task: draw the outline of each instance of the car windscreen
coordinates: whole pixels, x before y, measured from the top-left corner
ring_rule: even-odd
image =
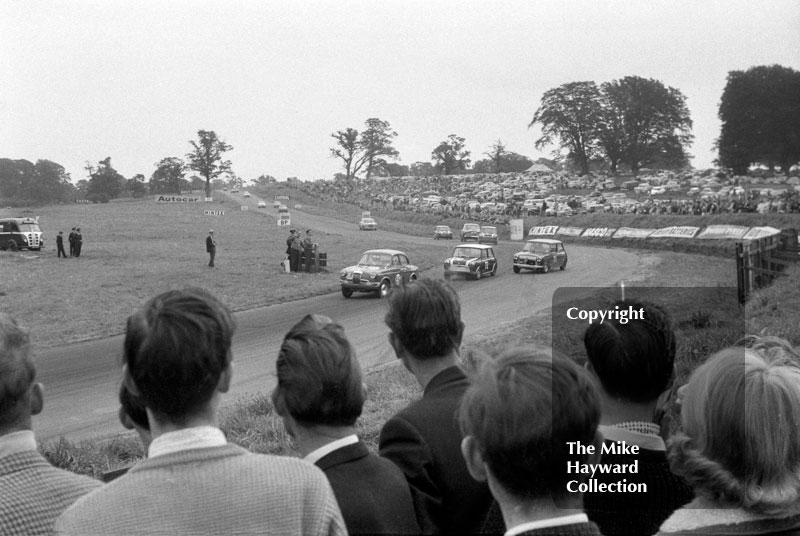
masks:
[[[480,231],[480,227],[476,224],[472,225],[465,225],[463,229],[465,232],[468,231]]]
[[[360,259],[358,264],[364,266],[385,266],[391,264],[391,256],[387,254],[373,253],[365,253]]]
[[[541,243],[533,242],[527,242],[523,248],[523,251],[537,253],[546,253],[550,252],[550,244]]]
[[[362,223],[365,224],[371,224],[375,223],[374,219],[367,218],[363,218],[365,219],[362,219]]]
[[[39,228],[38,224],[20,224],[19,227],[21,232],[40,232],[40,228]]]
[[[481,231],[485,234],[496,234],[498,230],[494,227],[490,227],[486,226],[481,228]]]
[[[456,257],[477,258],[481,257],[481,249],[477,248],[459,247],[454,250],[453,256]]]

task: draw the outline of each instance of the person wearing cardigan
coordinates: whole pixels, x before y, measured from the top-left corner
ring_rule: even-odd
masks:
[[[628,492],[622,493],[588,492],[583,496],[586,512],[606,536],[653,535],[674,510],[693,500],[693,490],[684,480],[671,472],[666,454],[666,447],[655,417],[660,397],[669,392],[674,379],[676,341],[670,317],[664,309],[653,303],[628,300],[617,302],[610,307],[640,311],[641,317],[622,320],[610,319],[589,325],[584,334],[584,344],[588,360],[587,367],[598,381],[602,403],[601,419],[599,429],[609,450],[603,456],[601,463],[628,466],[638,462],[638,473],[627,478],[628,482],[646,485],[646,493]],[[619,474],[597,473],[594,478],[600,483],[609,484],[619,481]],[[638,447],[635,454],[625,450],[621,445]]]
[[[56,522],[56,534],[185,534],[202,535],[235,534],[285,534],[331,536],[346,535],[344,523],[330,485],[321,470],[298,459],[256,454],[228,442],[215,422],[220,395],[228,390],[231,380],[231,342],[235,327],[233,315],[221,303],[201,288],[168,291],[149,300],[142,309],[128,318],[123,350],[123,380],[127,389],[145,405],[152,438],[146,458],[116,479],[73,504]]]
[[[18,325],[17,321],[5,313],[0,313],[0,534],[11,536],[19,535],[50,534],[57,517],[77,499],[102,485],[99,481],[52,466],[39,452],[32,426],[32,416],[40,413],[43,408],[43,386],[35,381],[36,371],[30,355],[29,332]]]

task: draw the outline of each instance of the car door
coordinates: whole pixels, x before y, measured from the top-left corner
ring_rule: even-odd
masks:
[[[561,267],[566,263],[567,256],[564,248],[563,244],[556,244],[556,266]]]
[[[392,281],[394,285],[399,286],[405,279],[404,268],[401,263],[400,255],[394,254],[392,257],[391,265],[388,270],[388,274]]]
[[[488,248],[486,251],[487,257],[488,271],[493,272],[497,263],[497,260],[493,252],[493,248]]]

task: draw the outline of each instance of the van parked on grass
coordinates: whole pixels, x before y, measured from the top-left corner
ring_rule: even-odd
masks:
[[[28,218],[2,218],[0,221],[0,249],[12,250],[13,251],[20,249],[40,250],[44,244],[41,231],[38,224],[38,219]]]

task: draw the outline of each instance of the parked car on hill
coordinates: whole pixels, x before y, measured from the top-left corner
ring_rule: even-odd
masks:
[[[266,202],[262,201],[259,201],[257,205],[259,209],[260,208],[266,208]]]
[[[401,251],[390,249],[375,249],[364,252],[357,264],[341,270],[340,275],[341,291],[344,298],[350,298],[354,292],[368,292],[375,293],[384,298],[393,288],[417,279],[419,275],[419,267],[411,264],[406,254]]]
[[[243,197],[245,198],[249,198],[250,197],[250,193],[246,191],[243,193]]]
[[[444,260],[444,275],[445,279],[449,279],[454,275],[462,275],[465,277],[475,279],[481,279],[484,274],[495,275],[497,270],[497,260],[491,246],[483,244],[460,244],[454,248],[452,256]]]
[[[568,257],[561,240],[539,238],[528,240],[521,251],[513,255],[513,269],[514,273],[520,273],[521,270],[540,271],[547,273],[552,269],[557,267],[562,270],[566,268]]]
[[[446,225],[435,226],[434,233],[434,239],[452,239],[453,235],[452,236],[452,231],[450,227]]]
[[[475,223],[466,223],[462,226],[461,233],[461,242],[472,241],[478,241],[480,233],[480,225]]]
[[[494,226],[481,226],[481,230],[479,234],[478,242],[485,244],[498,244],[498,237],[497,228]]]
[[[372,218],[362,218],[359,223],[359,230],[365,231],[366,230],[377,230],[377,225],[376,221]]]

